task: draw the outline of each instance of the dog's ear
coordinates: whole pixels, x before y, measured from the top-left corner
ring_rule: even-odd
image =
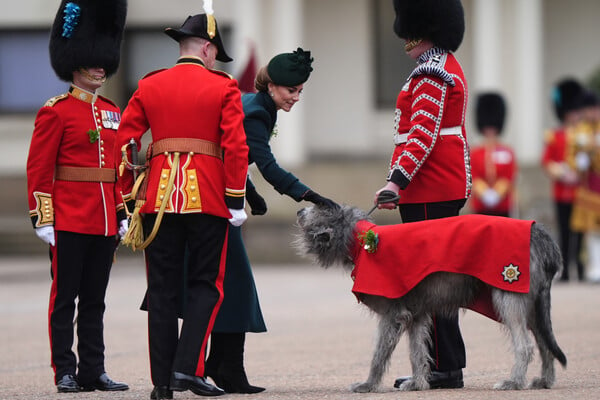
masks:
[[[325,244],[330,242],[333,231],[334,230],[330,228],[326,228],[316,232],[314,237],[316,242],[320,244]]]

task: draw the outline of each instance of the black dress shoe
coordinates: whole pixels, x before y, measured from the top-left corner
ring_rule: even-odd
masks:
[[[82,385],[82,391],[92,391],[96,390],[105,391],[124,391],[129,389],[129,386],[127,384],[113,381],[105,372],[94,381],[90,383]]]
[[[71,375],[64,375],[58,382],[56,385],[58,393],[68,393],[79,392],[81,389],[75,378]]]
[[[206,378],[183,374],[184,373],[174,372],[171,378],[170,389],[174,391],[180,391],[191,390],[195,395],[210,396],[219,396],[226,393],[220,388],[209,383]]]
[[[437,371],[431,371],[431,372],[427,380],[429,384],[431,389],[449,389],[464,388],[462,369],[456,370],[443,372]],[[394,387],[399,388],[402,383],[412,378],[410,375],[405,377],[401,377],[395,380]]]
[[[169,400],[173,399],[173,391],[168,388],[170,387],[166,386],[155,386],[152,391],[150,395],[150,399],[153,400],[162,400],[164,399]]]

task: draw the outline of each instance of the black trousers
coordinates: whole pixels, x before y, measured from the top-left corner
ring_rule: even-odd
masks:
[[[555,202],[560,239],[560,246],[563,257],[563,268],[560,280],[569,280],[569,267],[572,260],[576,263],[577,271],[579,280],[584,280],[584,266],[581,260],[581,250],[583,234],[579,232],[572,231],[570,227],[570,221],[573,208],[573,204],[564,202]]]
[[[152,383],[157,386],[169,385],[172,372],[179,372],[190,375],[203,376],[206,344],[223,297],[222,286],[225,268],[226,239],[229,225],[227,219],[210,215],[196,213],[194,214],[165,214],[155,239],[146,249],[147,275],[148,287],[147,296],[149,347]],[[178,312],[181,308],[182,281],[184,277],[184,256],[187,243],[189,249],[185,285],[185,294],[182,326],[179,333],[178,320]],[[147,213],[144,217],[144,231],[147,236],[155,223],[156,215]]]
[[[464,368],[466,364],[466,357],[465,348],[458,322],[458,314],[448,318],[433,315],[433,324],[430,332],[431,344],[429,348],[429,352],[432,360],[431,370],[442,371],[450,371]],[[400,204],[400,214],[403,222],[407,223],[455,216],[459,215],[460,209],[465,205],[466,199],[434,203]]]
[[[88,235],[62,231],[57,231],[56,236],[56,246],[52,248],[52,283],[49,307],[49,329],[52,367],[55,373],[55,384],[66,374],[76,376],[80,384],[90,383],[104,372],[103,318],[105,307],[104,301],[117,238],[97,235]],[[77,347],[79,362],[77,368],[77,359],[73,351],[75,302],[78,297],[76,325],[78,342]]]

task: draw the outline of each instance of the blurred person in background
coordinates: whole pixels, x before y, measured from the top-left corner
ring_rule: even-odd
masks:
[[[491,92],[486,92],[478,95],[476,102],[476,119],[478,132],[485,138],[480,146],[471,149],[471,160],[473,183],[473,195],[468,203],[474,212],[481,214],[509,217],[514,208],[517,171],[517,163],[512,148],[500,142],[500,137],[503,131],[506,112],[506,106],[504,98],[499,93]]]
[[[394,149],[386,185],[376,192],[374,201],[379,208],[394,209],[399,202],[380,202],[380,194],[384,192],[400,193],[399,210],[403,223],[457,216],[471,193],[471,178],[469,152],[465,127],[465,114],[468,98],[467,83],[462,68],[453,53],[461,45],[465,27],[463,6],[459,0],[394,0],[395,15],[394,32],[405,41],[404,51],[418,63],[398,95],[394,125]],[[464,386],[462,370],[466,363],[465,349],[456,314],[448,319],[434,315],[429,350],[431,361],[431,375],[427,378],[431,388],[460,388]],[[412,377],[399,377],[393,386],[398,387]]]
[[[290,197],[296,201],[308,201],[318,205],[336,207],[335,203],[313,191],[292,174],[279,166],[270,148],[270,141],[276,134],[277,111],[289,112],[298,101],[312,70],[313,59],[310,52],[299,48],[292,52],[279,54],[273,57],[266,66],[259,69],[255,81],[256,93],[248,93],[241,96],[245,115],[244,124],[249,150],[249,163],[255,163],[262,176],[277,191]],[[227,264],[224,283],[224,300],[216,320],[211,336],[211,345],[206,367],[206,374],[228,393],[260,393],[264,388],[249,384],[244,366],[244,352],[246,332],[265,332],[266,330],[249,261],[242,238],[241,228],[231,227],[227,253]],[[253,215],[264,215],[268,209],[266,203],[248,176],[246,187],[246,199]]]
[[[52,67],[60,79],[71,83],[68,92],[48,100],[37,114],[27,162],[27,179],[30,215],[37,235],[50,246],[52,283],[48,316],[52,366],[58,392],[103,391],[128,390],[128,385],[112,381],[105,372],[103,323],[105,296],[118,239],[128,228],[122,200],[116,189],[116,162],[112,150],[120,117],[120,110],[113,102],[97,93],[107,78],[116,72],[120,59],[120,47],[126,16],[126,0],[97,2],[82,0],[62,0],[52,26],[49,49]],[[72,350],[74,339],[74,320],[77,333],[77,356]],[[77,315],[74,319],[77,298]]]
[[[580,183],[580,177],[577,171],[575,156],[579,145],[572,129],[581,120],[582,112],[583,88],[580,83],[570,77],[558,82],[553,88],[552,95],[554,110],[559,121],[559,125],[555,128],[547,131],[545,135],[545,145],[542,158],[542,165],[553,184],[553,197],[558,228],[560,246],[563,257],[563,269],[559,280],[565,282],[570,278],[569,269],[571,260],[575,260],[579,280],[584,278],[584,265],[581,259],[582,234],[571,229],[570,222],[576,190]]]
[[[587,277],[580,270],[578,277],[580,281],[586,279],[594,283],[600,283],[600,99],[597,94],[589,90],[585,90],[583,97],[582,120],[570,129],[578,144],[577,148],[573,145],[572,150],[578,152],[570,156],[575,161],[575,166],[581,178],[581,185],[576,191],[571,219],[571,227],[574,232],[579,232],[585,235],[587,255]]]

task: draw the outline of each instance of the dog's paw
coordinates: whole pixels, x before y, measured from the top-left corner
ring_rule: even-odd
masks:
[[[519,390],[524,389],[525,384],[511,380],[505,380],[499,382],[494,385],[494,389],[497,390]]]
[[[419,384],[419,381],[414,379],[409,379],[405,381],[399,386],[398,390],[403,391],[415,391],[426,390],[430,388],[429,385],[425,379],[424,379]]]
[[[373,385],[368,382],[363,382],[365,383],[356,383],[351,386],[351,390],[356,393],[365,393],[376,392],[377,388],[377,387]]]
[[[537,377],[532,380],[529,386],[530,389],[549,389],[552,387],[553,383],[543,378]]]

